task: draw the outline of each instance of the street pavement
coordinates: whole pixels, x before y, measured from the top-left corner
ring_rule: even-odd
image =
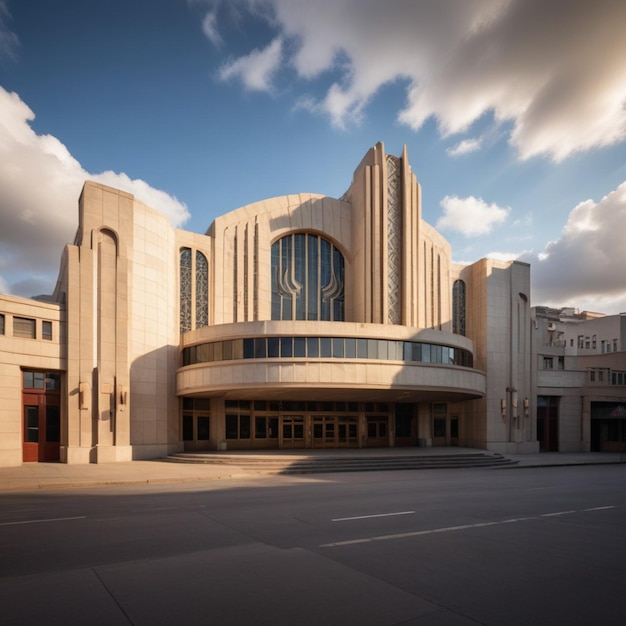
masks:
[[[229,453],[230,462],[226,464],[174,463],[163,459],[101,464],[71,465],[60,463],[26,463],[18,467],[0,468],[0,492],[124,485],[137,485],[179,483],[195,481],[216,481],[234,479],[249,479],[268,476],[268,471],[239,467],[233,457],[239,456],[243,461],[253,456],[266,456],[279,455],[283,458],[287,456],[299,459],[314,455],[332,454],[337,455],[338,451],[324,450],[308,450],[300,452],[273,451],[249,453]],[[505,455],[516,463],[497,470],[504,470],[557,466],[610,464],[626,462],[626,453],[569,453],[547,452],[538,454],[518,455]],[[477,453],[481,450],[462,448],[418,448],[411,451],[418,455]],[[389,448],[339,452],[355,452],[361,455],[407,455],[407,448]]]
[[[135,486],[119,481],[116,486],[75,489],[7,491],[0,495],[0,600],[2,623],[14,626],[86,624],[150,626],[170,624],[236,626],[346,626],[530,626],[623,626],[626,612],[626,544],[621,540],[626,523],[625,464],[552,467],[521,465],[526,471],[487,468],[335,473],[312,476],[268,476],[208,482],[138,484],[137,463],[131,463],[126,476]],[[167,465],[170,472],[224,471],[230,468],[182,466],[154,462],[153,466]],[[159,478],[152,470],[143,479]],[[93,465],[88,472],[107,468]]]

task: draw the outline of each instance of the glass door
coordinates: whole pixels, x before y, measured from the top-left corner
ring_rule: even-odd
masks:
[[[305,448],[305,418],[301,415],[283,415],[280,419],[281,423],[280,428],[280,448]]]

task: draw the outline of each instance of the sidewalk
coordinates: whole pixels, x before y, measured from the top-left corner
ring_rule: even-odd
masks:
[[[152,460],[94,465],[69,465],[58,463],[28,463],[18,467],[0,468],[0,492],[10,492],[107,486],[160,484],[233,479],[248,479],[268,476],[267,472],[239,467],[235,464],[191,464],[167,462],[163,460]],[[518,469],[538,467],[626,463],[626,453],[540,453],[531,455],[505,455],[518,463],[500,469]],[[387,449],[387,454],[406,453],[406,449]],[[312,451],[304,451],[300,454],[291,452],[295,458],[309,455]],[[420,450],[419,454],[433,454],[434,448]],[[242,453],[242,460],[248,455]],[[324,474],[315,474],[318,478]]]

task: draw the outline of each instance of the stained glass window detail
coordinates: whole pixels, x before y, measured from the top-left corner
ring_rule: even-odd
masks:
[[[192,257],[190,248],[182,248],[180,252],[180,331],[185,332],[191,330],[192,326]]]
[[[195,269],[196,283],[195,285],[196,289],[195,297],[196,307],[195,315],[196,319],[196,328],[204,327],[208,325],[208,264],[207,259],[202,252],[196,250],[196,265]]]
[[[466,286],[464,280],[456,280],[453,284],[453,292],[452,296],[453,302],[453,332],[465,336],[466,332]]]
[[[331,242],[317,235],[304,233],[295,233],[282,238],[274,243],[271,250],[272,278],[272,319],[291,320],[305,320],[344,321],[344,259],[342,254]]]
[[[401,324],[401,278],[402,244],[401,234],[402,230],[401,181],[400,158],[388,155],[386,159],[387,165],[387,271],[388,297],[388,323],[393,324]]]

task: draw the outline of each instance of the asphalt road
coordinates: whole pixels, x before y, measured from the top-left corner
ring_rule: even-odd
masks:
[[[0,494],[0,623],[5,624],[101,624],[336,625],[390,626],[623,625],[626,621],[626,469],[624,465],[511,470],[443,470],[322,475],[314,478],[278,477],[241,481]]]

